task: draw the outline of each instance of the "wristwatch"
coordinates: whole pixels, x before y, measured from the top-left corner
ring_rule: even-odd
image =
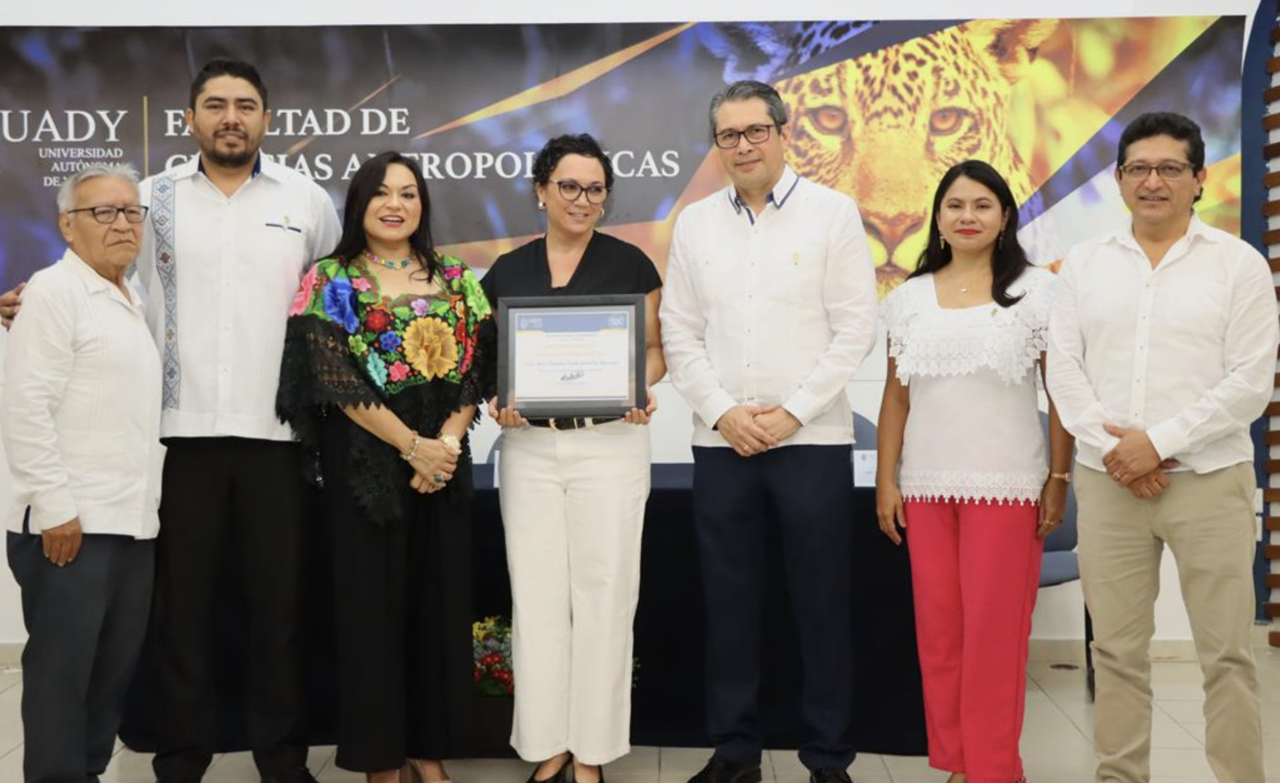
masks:
[[[1069,484],[1071,483],[1072,475],[1069,471],[1062,473],[1050,473],[1048,477],[1053,478],[1061,479],[1064,483]]]
[[[448,434],[444,434],[439,437],[439,440],[443,443],[455,449],[461,449],[460,440],[455,436]]]

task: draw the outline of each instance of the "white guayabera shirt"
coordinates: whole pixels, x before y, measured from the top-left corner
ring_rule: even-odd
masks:
[[[738,200],[731,186],[687,207],[678,218],[673,235],[661,311],[664,352],[674,385],[695,413],[693,446],[728,446],[714,425],[734,404],[781,405],[804,425],[781,445],[840,445],[852,443],[852,414],[845,387],[874,344],[876,329],[876,288],[873,266],[860,217],[853,199],[800,177],[788,167],[771,193],[765,209],[758,216]]]
[[[994,302],[966,308],[946,309],[939,306],[933,274],[912,278],[897,288],[883,303],[883,316],[889,334],[889,355],[895,359],[897,379],[909,390],[910,408],[904,438],[899,484],[904,499],[920,501],[1003,502],[1037,502],[1048,473],[1047,452],[1038,410],[1037,379],[1039,359],[1046,346],[1046,333],[1055,280],[1052,273],[1032,266],[1007,288],[1010,295],[1022,297],[1007,309]]]
[[[261,156],[252,177],[231,196],[226,196],[202,173],[198,158],[142,181],[140,197],[150,209],[137,262],[138,280],[147,292],[149,324],[161,352],[163,371],[162,429],[164,437],[238,437],[278,441],[292,440],[292,430],[278,419],[275,406],[288,310],[306,268],[334,250],[341,231],[332,202],[323,189],[300,173]]]
[[[157,536],[164,447],[160,444],[161,378],[159,355],[146,323],[142,298],[134,288],[131,301],[69,249],[59,262],[35,274],[23,291],[23,307],[9,334],[0,409],[0,431],[13,480],[13,501],[7,516],[7,529],[21,533],[26,509],[31,508],[29,530],[34,534],[79,518],[84,533],[122,535],[145,540]]]
[[[1154,268],[1128,228],[1075,246],[1064,263],[1052,315],[1047,380],[1063,424],[1077,439],[1079,463],[1103,471],[1102,457],[1119,442],[1102,428],[1105,423],[1145,430],[1160,457],[1179,459],[1182,469],[1206,473],[1254,459],[1249,427],[1271,401],[1280,328],[1271,270],[1261,255],[1246,243],[1193,217],[1187,232]]]

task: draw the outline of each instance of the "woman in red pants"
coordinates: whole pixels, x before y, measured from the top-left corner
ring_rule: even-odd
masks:
[[[1047,455],[1037,406],[1037,364],[1041,372],[1054,275],[1030,265],[1017,239],[1018,209],[1007,183],[988,163],[968,160],[949,169],[936,190],[928,242],[914,274],[882,303],[889,337],[888,375],[879,419],[877,513],[882,532],[899,545],[905,528],[909,544],[931,766],[953,773],[948,783],[1013,783],[1024,778],[1018,745],[1023,719],[1027,648],[1038,583],[1043,539],[1060,523],[1066,500],[1073,443],[1050,402],[1050,441]]]

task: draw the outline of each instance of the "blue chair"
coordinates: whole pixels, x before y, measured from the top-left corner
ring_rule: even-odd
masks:
[[[1069,487],[1066,507],[1061,526],[1045,539],[1039,586],[1043,587],[1063,584],[1080,579],[1078,558],[1076,548],[1078,542],[1077,521],[1077,506],[1073,488]],[[1091,618],[1086,605],[1084,614],[1086,673],[1088,691],[1091,699],[1094,694],[1094,671],[1091,647],[1093,638]],[[1047,443],[1048,433],[1048,415],[1041,412],[1041,420]]]

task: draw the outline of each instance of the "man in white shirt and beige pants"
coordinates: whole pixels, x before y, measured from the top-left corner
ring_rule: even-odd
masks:
[[[1074,247],[1062,268],[1050,324],[1047,382],[1064,425],[1078,440],[1079,562],[1086,601],[1093,619],[1096,674],[1095,746],[1099,764],[1095,780],[1107,783],[1136,783],[1149,781],[1152,698],[1149,651],[1162,554],[1166,544],[1173,553],[1205,683],[1206,755],[1220,783],[1260,783],[1264,780],[1260,704],[1251,636],[1255,597],[1251,570],[1255,547],[1255,484],[1250,426],[1271,400],[1277,353],[1278,317],[1271,271],[1262,256],[1243,241],[1201,222],[1192,208],[1203,190],[1205,149],[1198,125],[1180,114],[1156,113],[1139,116],[1123,131],[1119,145],[1117,183],[1132,217],[1131,227]]]
[[[877,299],[873,266],[858,210],[851,198],[799,177],[782,159],[787,109],[772,86],[746,80],[726,87],[710,104],[711,131],[731,186],[687,207],[676,222],[662,306],[663,342],[674,385],[694,411],[694,505],[707,615],[707,724],[716,753],[693,783],[755,783],[761,780],[760,671],[761,609],[764,572],[777,562],[767,550],[766,526],[777,523],[784,544],[780,559],[789,584],[800,640],[804,678],[802,709],[810,730],[799,755],[816,783],[846,783],[855,752],[852,736],[851,528],[854,524],[851,458],[853,419],[845,388],[875,340]]]

